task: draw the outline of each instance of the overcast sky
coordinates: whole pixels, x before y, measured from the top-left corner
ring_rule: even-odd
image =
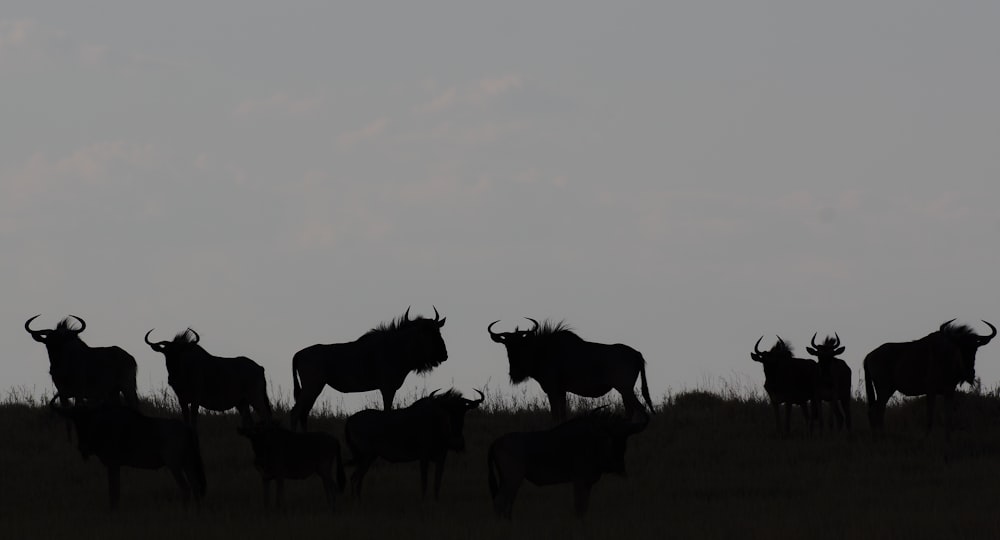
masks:
[[[757,337],[779,334],[803,353],[812,333],[840,333],[857,380],[864,355],[882,342],[917,339],[952,317],[987,332],[980,318],[1000,324],[1000,106],[1000,4],[994,2],[866,1],[490,2],[7,2],[0,9],[0,320],[2,386],[52,392],[45,350],[21,328],[26,318],[41,313],[35,327],[50,327],[70,312],[86,319],[89,345],[120,345],[137,358],[141,392],[166,387],[164,359],[142,343],[147,329],[162,340],[191,325],[214,355],[251,357],[266,367],[271,384],[289,392],[292,354],[311,344],[349,341],[412,306],[412,314],[444,314],[449,360],[428,377],[409,377],[400,395],[453,384],[466,393],[483,384],[510,393],[505,350],[488,339],[486,325],[499,318],[501,330],[527,324],[523,317],[565,319],[585,340],[627,343],[645,354],[653,397],[693,387],[760,386],[764,376],[749,356]],[[979,354],[978,372],[988,388],[1000,384],[1000,345],[991,344]]]

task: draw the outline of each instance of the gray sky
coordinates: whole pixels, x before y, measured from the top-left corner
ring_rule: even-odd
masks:
[[[466,392],[484,383],[509,392],[505,351],[487,338],[486,325],[496,318],[508,329],[528,317],[566,319],[586,340],[629,343],[645,355],[653,395],[706,385],[756,387],[764,376],[748,355],[760,334],[780,334],[803,351],[812,333],[840,332],[857,379],[864,354],[882,342],[917,339],[954,316],[984,332],[980,318],[999,324],[1000,76],[1000,4],[995,2],[853,1],[585,2],[19,2],[0,7],[0,337],[7,351],[0,368],[1,386],[51,391],[45,351],[21,329],[25,319],[40,312],[39,326],[50,327],[69,312],[86,318],[89,345],[120,345],[137,357],[141,391],[166,387],[164,360],[141,342],[147,329],[163,340],[190,325],[200,332],[205,349],[222,356],[247,355],[264,365],[272,383],[288,392],[293,352],[314,343],[349,341],[412,305],[414,314],[441,310],[450,359],[427,378],[410,376],[400,393],[454,384]],[[984,347],[977,365],[985,386],[1000,383],[1000,346]]]

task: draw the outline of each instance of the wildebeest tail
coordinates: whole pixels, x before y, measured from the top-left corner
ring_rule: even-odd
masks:
[[[868,359],[867,357],[863,363],[863,367],[865,372],[865,376],[866,394],[869,407],[874,403],[877,397],[872,379],[872,375],[869,369]]]
[[[297,353],[293,358],[292,365],[293,393],[293,399],[297,401],[301,392],[301,384],[299,379],[298,368],[298,364],[299,358]]]
[[[651,414],[655,414],[655,410],[650,395],[647,381],[646,370],[646,363],[643,357],[639,353],[640,364],[641,392]]]
[[[495,452],[495,445],[491,445],[488,452],[487,462],[488,472],[488,482],[491,495],[491,498],[495,498],[499,491],[499,486],[496,474],[497,474],[497,468]]]

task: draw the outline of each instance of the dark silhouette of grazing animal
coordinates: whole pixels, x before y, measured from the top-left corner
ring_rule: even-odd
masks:
[[[195,426],[199,407],[215,411],[224,411],[234,408],[238,410],[246,427],[254,423],[250,413],[251,406],[261,419],[271,419],[271,410],[267,394],[264,368],[247,357],[225,358],[211,355],[199,345],[200,337],[194,330],[189,328],[177,334],[172,341],[151,342],[148,337],[153,330],[148,331],[144,340],[153,350],[164,354],[168,373],[168,383],[176,394],[184,420]]]
[[[950,432],[953,410],[953,400],[956,387],[963,382],[973,384],[976,378],[975,363],[977,350],[991,341],[997,334],[997,329],[987,321],[981,321],[991,328],[991,334],[984,336],[977,335],[970,326],[952,324],[954,319],[941,324],[939,329],[916,341],[882,344],[865,357],[864,364],[869,417],[872,429],[881,430],[884,426],[885,405],[896,391],[908,396],[927,395],[927,431],[931,430],[935,395],[943,395],[948,409],[946,417],[947,429]]]
[[[446,455],[448,451],[465,451],[464,420],[466,412],[479,406],[483,401],[483,394],[477,390],[480,395],[480,400],[468,400],[452,389],[442,394],[435,392],[402,409],[392,410],[363,410],[349,417],[345,426],[345,441],[352,454],[352,461],[356,468],[351,477],[351,492],[360,497],[363,479],[370,466],[379,457],[394,463],[420,461],[421,495],[426,495],[428,466],[431,462],[435,463],[434,498],[438,500]]]
[[[166,467],[172,474],[181,491],[185,507],[193,494],[197,505],[206,493],[206,481],[197,436],[192,428],[179,420],[147,417],[132,409],[118,405],[79,405],[72,407],[57,407],[50,405],[56,412],[72,421],[78,434],[78,449],[85,460],[95,454],[107,470],[110,502],[112,510],[118,507],[120,496],[120,467],[129,467],[154,470]]]
[[[447,360],[447,350],[440,332],[447,318],[440,318],[436,307],[434,319],[420,317],[409,319],[409,307],[402,316],[388,323],[381,324],[353,342],[334,344],[317,344],[298,351],[292,360],[294,405],[290,413],[291,429],[295,429],[298,422],[305,429],[309,412],[326,384],[341,392],[360,392],[378,390],[382,393],[384,411],[390,410],[396,392],[410,372],[425,373]]]
[[[816,333],[811,339],[811,347],[807,347],[807,353],[817,357],[820,370],[819,383],[819,394],[820,400],[830,402],[833,418],[836,422],[837,430],[845,426],[849,432],[852,428],[850,407],[851,399],[851,387],[852,371],[845,361],[836,357],[844,352],[845,348],[841,346],[839,335],[827,336],[821,345],[816,343]],[[822,415],[817,413],[817,417]]]
[[[548,398],[553,418],[557,421],[565,420],[567,413],[566,392],[587,397],[599,397],[614,389],[621,394],[627,418],[632,418],[637,411],[643,411],[643,406],[634,393],[635,380],[641,376],[641,391],[650,412],[654,410],[649,393],[645,369],[645,360],[639,352],[625,344],[606,344],[584,341],[562,322],[554,324],[548,321],[540,325],[536,320],[528,318],[535,325],[531,330],[495,333],[491,329],[499,321],[495,321],[488,326],[489,335],[493,341],[504,345],[507,351],[510,377],[515,384],[531,378],[537,381]]]
[[[62,319],[52,330],[31,330],[30,325],[40,314],[26,320],[24,327],[34,340],[44,344],[48,354],[50,365],[49,371],[56,389],[52,402],[58,399],[62,407],[67,407],[71,398],[75,403],[92,402],[125,403],[133,407],[138,407],[136,380],[137,365],[135,359],[121,347],[90,347],[78,337],[86,328],[86,321],[73,315]],[[80,328],[72,328],[70,317],[80,322]],[[67,437],[71,433],[70,422],[67,420]]]
[[[342,492],[345,485],[345,476],[339,441],[331,434],[323,432],[294,432],[272,423],[261,423],[252,428],[237,427],[238,432],[249,439],[255,455],[254,464],[261,476],[263,485],[264,506],[269,506],[269,488],[271,480],[276,480],[276,506],[280,509],[283,505],[285,479],[304,479],[314,475],[321,477],[327,502],[333,511],[337,488]],[[336,470],[336,481],[334,476]]]
[[[489,487],[495,511],[501,517],[510,518],[516,493],[524,479],[538,486],[566,483],[572,483],[574,488],[574,507],[577,515],[582,517],[587,511],[590,491],[603,474],[607,473],[625,476],[625,454],[628,437],[644,430],[650,419],[646,413],[641,413],[642,421],[634,422],[594,410],[590,414],[572,419],[546,431],[508,433],[494,440],[489,448],[487,462]]]
[[[777,341],[768,352],[760,351],[759,345],[764,336],[760,337],[755,344],[751,358],[755,361],[763,364],[765,379],[764,387],[769,397],[773,408],[777,433],[781,433],[780,404],[785,403],[785,434],[790,433],[791,409],[793,405],[801,406],[809,431],[813,429],[813,422],[817,415],[819,406],[819,382],[820,376],[819,365],[813,360],[795,358],[790,346],[779,337]],[[812,415],[810,411],[810,403],[812,407]]]

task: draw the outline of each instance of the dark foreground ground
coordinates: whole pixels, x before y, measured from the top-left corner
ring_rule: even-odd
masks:
[[[889,409],[887,437],[873,442],[861,403],[854,403],[854,436],[834,432],[805,437],[801,415],[794,417],[792,438],[776,438],[770,407],[758,398],[723,397],[695,391],[668,399],[645,432],[631,439],[627,460],[629,477],[604,477],[593,492],[590,514],[583,521],[573,518],[570,486],[521,488],[511,523],[493,517],[486,480],[486,450],[491,440],[504,432],[547,427],[550,420],[535,406],[513,411],[509,403],[470,413],[466,426],[468,452],[449,457],[440,501],[420,500],[417,464],[381,465],[367,476],[363,501],[340,496],[335,515],[325,509],[319,479],[287,483],[287,511],[264,510],[249,443],[236,434],[237,417],[226,415],[205,416],[199,430],[208,479],[208,494],[200,512],[183,511],[170,473],[124,469],[121,511],[109,513],[104,469],[94,457],[85,463],[66,438],[63,423],[43,407],[9,400],[0,409],[0,538],[141,538],[156,539],[223,538],[548,538],[1000,538],[1000,398],[992,395],[964,395],[958,405],[959,423],[949,442],[940,429],[925,437],[922,427],[923,402],[911,401]],[[310,425],[342,435],[343,418],[324,417]],[[147,402],[146,413],[174,415],[172,410]]]

